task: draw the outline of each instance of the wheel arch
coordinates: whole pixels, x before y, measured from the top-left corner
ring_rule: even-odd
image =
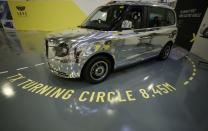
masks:
[[[115,60],[113,56],[109,53],[105,52],[100,52],[98,53],[97,53],[93,55],[89,58],[88,59],[83,66],[81,70],[81,77],[83,77],[83,71],[85,68],[88,62],[92,59],[99,56],[103,56],[108,57],[112,64],[111,67],[112,65],[111,70],[112,72],[114,70]]]
[[[169,44],[172,46],[170,47],[172,47],[174,43],[172,42],[174,41],[169,40],[171,41],[166,42],[165,46]]]

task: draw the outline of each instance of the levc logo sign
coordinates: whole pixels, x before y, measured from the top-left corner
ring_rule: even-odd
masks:
[[[18,5],[20,6],[16,6],[18,16],[21,16],[26,17],[27,16],[26,7],[24,6]]]

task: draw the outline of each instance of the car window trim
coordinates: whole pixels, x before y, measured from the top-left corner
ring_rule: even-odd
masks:
[[[115,31],[120,32],[124,30],[126,31],[131,30],[136,31],[134,32],[148,31],[153,30],[157,30],[163,28],[168,28],[175,27],[177,26],[177,22],[176,13],[175,14],[174,10],[167,8],[163,7],[159,7],[157,6],[153,8],[159,8],[166,9],[170,11],[174,14],[174,24],[164,26],[152,27],[148,27],[149,25],[149,8],[154,7],[152,6],[141,6],[143,7],[144,19],[145,19],[143,24],[144,28],[136,29],[121,29],[121,27],[118,28],[120,29],[113,30],[111,31]],[[113,28],[114,28],[120,24],[121,24],[122,20],[124,20],[129,10],[131,10],[132,6],[128,6],[130,7],[127,7],[126,12],[122,15],[124,16],[120,21],[120,22],[116,24]]]

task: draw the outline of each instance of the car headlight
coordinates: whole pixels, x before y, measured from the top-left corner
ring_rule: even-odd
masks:
[[[59,57],[63,57],[67,56],[69,52],[69,48],[67,44],[66,43],[62,43],[58,45],[59,46],[54,47],[55,53],[55,55]]]

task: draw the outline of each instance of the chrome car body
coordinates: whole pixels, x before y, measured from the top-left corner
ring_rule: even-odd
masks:
[[[200,31],[201,37],[208,38],[208,26],[204,23],[201,28]]]
[[[176,19],[174,24],[167,26],[156,27],[135,29],[115,30],[107,30],[109,31],[102,30],[83,28],[79,27],[72,29],[66,30],[61,32],[57,32],[49,34],[46,39],[46,56],[49,67],[51,72],[61,77],[68,78],[79,78],[85,65],[91,58],[95,56],[104,55],[108,57],[112,63],[114,69],[140,61],[142,61],[152,57],[158,56],[164,46],[168,43],[174,43],[176,36],[177,32],[176,23]],[[150,4],[146,4],[138,2],[116,2],[105,5],[107,6],[116,5],[129,5],[127,6],[135,5],[151,7],[157,7],[166,9],[170,10],[174,12],[171,8],[166,6],[160,5]]]

